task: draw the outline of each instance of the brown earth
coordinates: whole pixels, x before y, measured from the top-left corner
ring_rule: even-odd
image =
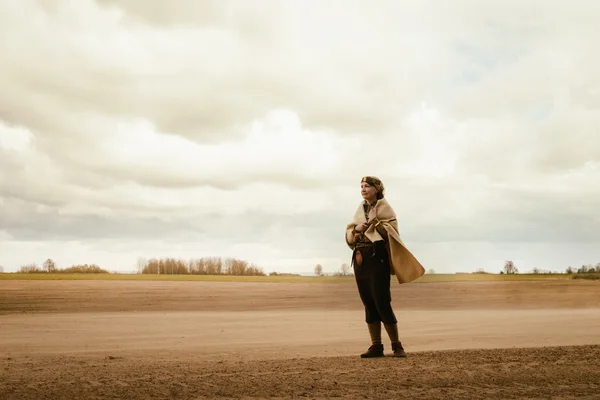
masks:
[[[568,398],[600,399],[600,281],[555,281],[392,284],[393,302],[400,324],[401,337],[410,357],[364,360],[357,357],[369,344],[362,308],[353,283],[343,284],[99,281],[0,281],[0,399],[159,399],[348,398],[352,399],[427,398],[525,398],[529,399]]]

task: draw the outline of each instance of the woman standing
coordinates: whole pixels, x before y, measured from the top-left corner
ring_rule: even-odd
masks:
[[[353,250],[352,263],[360,297],[365,309],[365,318],[372,343],[367,351],[360,356],[364,358],[384,356],[384,348],[381,337],[381,324],[383,324],[391,342],[394,357],[407,357],[398,336],[397,320],[391,305],[391,294],[390,289],[391,275],[395,275],[400,283],[406,283],[415,280],[426,272],[422,266],[404,245],[399,236],[395,212],[384,197],[384,185],[377,177],[368,176],[361,179],[361,194],[363,198],[354,216],[353,220],[346,228],[346,243]]]

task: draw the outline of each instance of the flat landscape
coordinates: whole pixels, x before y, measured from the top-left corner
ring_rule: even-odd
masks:
[[[370,345],[363,312],[352,278],[302,278],[286,277],[194,279],[187,277],[84,279],[25,279],[15,274],[0,274],[0,399],[208,399],[309,398],[386,399],[395,398],[600,399],[600,281],[574,280],[557,277],[485,277],[454,279],[430,278],[403,285],[392,282],[393,305],[398,318],[401,338],[409,356],[405,359],[382,358],[364,361],[357,356]],[[391,350],[384,333],[386,352]]]

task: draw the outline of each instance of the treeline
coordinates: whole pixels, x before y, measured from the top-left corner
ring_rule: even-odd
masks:
[[[92,264],[74,265],[70,267],[62,269],[57,268],[55,263],[52,259],[48,259],[43,263],[42,267],[39,267],[34,263],[26,265],[20,267],[18,273],[64,273],[68,274],[77,273],[85,273],[108,274],[109,272],[101,268],[97,264]]]
[[[576,270],[574,269],[570,266],[564,271],[568,274],[600,274],[600,263],[598,263],[594,266],[591,264],[586,265],[582,265],[581,267]]]
[[[181,259],[169,258],[153,258],[149,260],[138,259],[138,273],[143,274],[174,274],[209,275],[259,276],[266,276],[262,269],[246,261],[233,258],[222,259],[221,257],[206,257],[187,261]]]
[[[577,275],[600,274],[600,262],[595,265],[591,264],[582,265],[580,268],[576,269],[571,266],[566,268],[564,274],[573,275]],[[516,266],[512,260],[506,260],[504,268],[500,272],[500,274],[518,274],[519,272]],[[537,267],[534,267],[532,271],[533,274],[562,274],[559,272],[547,271]],[[482,269],[478,269],[476,273],[485,273]]]

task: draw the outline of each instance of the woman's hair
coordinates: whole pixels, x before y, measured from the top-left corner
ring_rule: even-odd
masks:
[[[372,186],[376,188],[377,195],[376,196],[378,200],[384,198],[384,193],[385,189],[383,184],[379,178],[372,176],[366,176],[362,178],[361,183],[365,182]]]

